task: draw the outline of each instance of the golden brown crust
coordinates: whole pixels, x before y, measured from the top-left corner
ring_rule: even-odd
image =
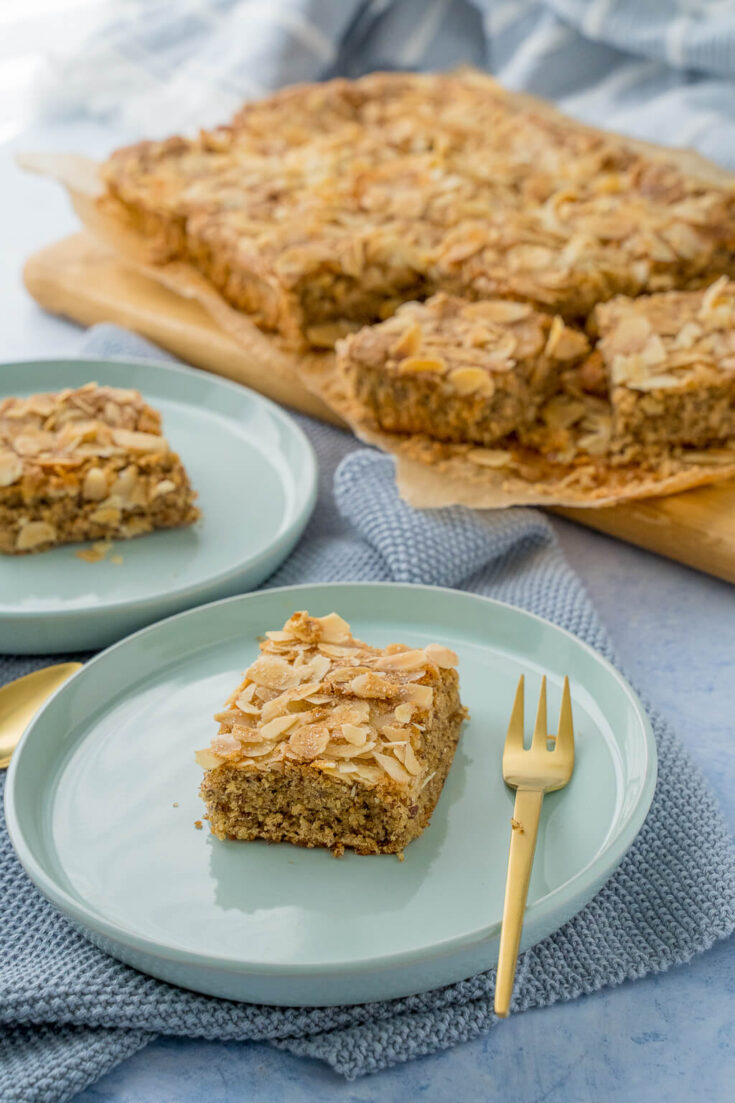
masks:
[[[0,401],[0,551],[10,555],[42,551],[58,544],[90,540],[98,541],[132,537],[155,529],[193,523],[199,516],[186,472],[161,433],[161,416],[144,402],[139,392],[90,384],[73,390]]]

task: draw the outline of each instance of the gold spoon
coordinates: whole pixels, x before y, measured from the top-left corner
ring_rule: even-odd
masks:
[[[8,683],[0,688],[0,770],[8,767],[13,753],[30,721],[47,699],[73,674],[83,666],[77,661],[45,667]]]

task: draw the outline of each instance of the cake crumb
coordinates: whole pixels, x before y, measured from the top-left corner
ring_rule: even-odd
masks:
[[[90,547],[80,549],[75,553],[78,558],[90,563],[95,563],[104,560],[114,545],[108,541],[94,542]]]
[[[405,855],[403,851],[398,851],[400,852],[396,852],[396,858],[397,858],[399,862],[403,862],[405,859]]]
[[[197,830],[201,830],[203,826],[203,824],[201,820],[196,820],[195,822],[194,820],[194,825]]]
[[[522,824],[514,818],[511,818],[511,824],[512,830],[516,830],[521,833],[525,832]]]
[[[179,803],[180,802],[176,801],[174,802],[173,803],[173,807],[175,808],[179,807]]]
[[[123,556],[118,554],[111,556],[110,561],[113,565],[121,565],[124,561]]]

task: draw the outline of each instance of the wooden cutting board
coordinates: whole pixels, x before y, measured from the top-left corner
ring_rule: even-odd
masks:
[[[283,404],[337,424],[341,421],[297,381],[258,370],[244,349],[218,327],[200,305],[183,298],[146,277],[127,268],[84,232],[51,245],[31,257],[23,271],[28,290],[44,309],[87,325],[108,321],[132,329],[190,363],[245,384]],[[650,499],[602,509],[558,509],[556,513],[726,580],[735,583],[735,482],[728,482],[664,498]]]

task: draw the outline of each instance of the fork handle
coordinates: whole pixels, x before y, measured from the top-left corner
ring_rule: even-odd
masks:
[[[508,1016],[513,987],[529,884],[535,849],[540,815],[544,794],[542,790],[517,789],[515,800],[497,971],[494,1006],[496,1015],[503,1018]]]

